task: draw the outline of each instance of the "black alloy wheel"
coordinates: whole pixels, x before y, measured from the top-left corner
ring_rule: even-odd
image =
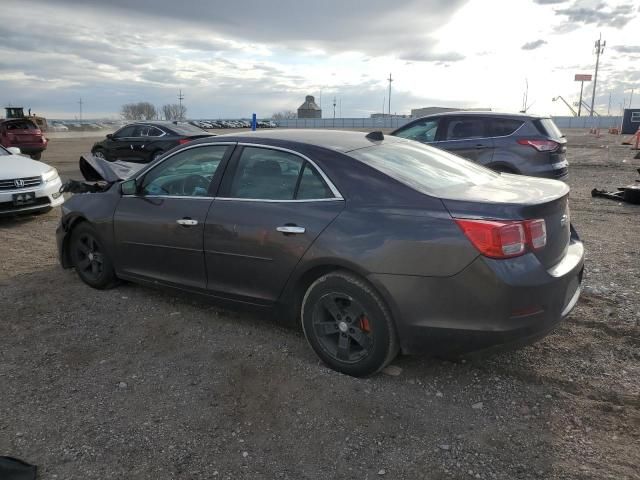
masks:
[[[398,343],[394,324],[388,309],[378,293],[363,279],[349,272],[336,271],[325,275],[316,280],[308,289],[304,297],[301,311],[302,325],[307,340],[320,359],[333,369],[352,376],[365,376],[375,373],[385,367],[398,353]]]
[[[87,284],[92,287],[100,289],[108,288],[114,285],[117,281],[114,271],[112,263],[97,233],[93,227],[86,223],[82,223],[73,230],[69,248],[72,262],[80,278]]]

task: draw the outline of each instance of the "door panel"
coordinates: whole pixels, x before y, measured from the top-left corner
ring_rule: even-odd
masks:
[[[268,304],[277,300],[287,280],[302,256],[317,237],[344,207],[344,201],[309,159],[287,149],[245,146],[236,151],[222,182],[222,195],[214,201],[208,215],[204,235],[204,246],[209,290],[220,296],[257,303]]]
[[[203,235],[206,217],[213,200],[212,194],[219,183],[224,166],[234,146],[221,144],[195,146],[178,151],[145,173],[143,178],[137,180],[139,186],[137,195],[124,195],[118,203],[114,217],[117,263],[122,273],[189,287],[205,289],[207,280],[204,260]]]
[[[207,213],[212,202],[212,198],[172,198],[125,196],[120,201],[117,207],[114,219],[115,236],[117,248],[117,262],[124,273],[175,284],[199,288],[206,288],[206,276],[202,244],[203,232]],[[196,221],[197,225],[183,225],[177,222],[184,219]]]
[[[208,281],[207,289],[225,297],[269,303],[276,301],[289,276],[302,256],[321,232],[339,213],[344,207],[344,201],[278,202],[245,201],[238,199],[215,199],[207,218],[204,236],[204,244]],[[279,232],[278,227],[302,227],[305,233],[293,233]]]

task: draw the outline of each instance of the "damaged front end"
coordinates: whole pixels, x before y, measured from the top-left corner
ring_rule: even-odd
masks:
[[[110,162],[87,152],[80,157],[79,164],[80,171],[85,181],[70,180],[64,183],[61,187],[60,192],[67,192],[76,194],[83,193],[95,193],[107,191],[114,183],[121,181],[126,180],[142,169],[146,165],[137,163],[132,163],[120,161]]]

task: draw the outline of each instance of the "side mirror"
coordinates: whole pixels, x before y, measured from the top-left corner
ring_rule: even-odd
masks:
[[[107,139],[111,139],[113,138],[113,134],[107,134],[106,137]]]
[[[126,181],[121,184],[120,188],[122,195],[136,195],[138,192],[138,185],[135,179],[131,179]]]
[[[7,150],[11,153],[15,155],[19,155],[22,153],[20,148],[16,147],[8,147]]]

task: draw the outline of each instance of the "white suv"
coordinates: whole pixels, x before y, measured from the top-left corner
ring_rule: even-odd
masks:
[[[60,205],[64,202],[64,198],[60,191],[61,181],[56,169],[41,162],[33,160],[20,154],[20,149],[13,147],[6,149],[0,145],[0,216],[24,213],[43,213],[48,211],[53,207]]]

